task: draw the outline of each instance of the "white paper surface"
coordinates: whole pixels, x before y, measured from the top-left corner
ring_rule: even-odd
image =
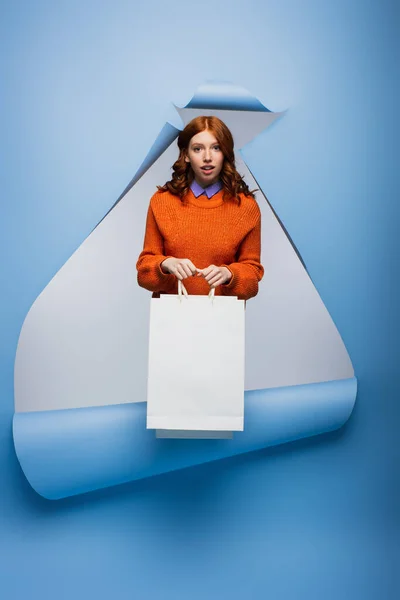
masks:
[[[233,297],[190,296],[186,298],[175,295],[165,295],[151,300],[147,412],[147,428],[189,430],[243,431],[244,402],[244,301]]]

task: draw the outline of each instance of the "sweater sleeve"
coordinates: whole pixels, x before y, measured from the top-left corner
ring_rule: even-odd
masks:
[[[231,271],[232,277],[229,283],[221,286],[221,290],[224,295],[236,296],[240,299],[247,300],[257,295],[258,291],[258,283],[262,278],[264,273],[264,269],[260,262],[261,242],[261,215],[259,214],[256,225],[248,233],[239,246],[236,256],[236,262],[229,264],[223,265]]]
[[[174,275],[164,273],[161,268],[161,264],[165,259],[170,257],[164,255],[164,241],[150,204],[147,215],[146,225],[143,249],[138,258],[136,266],[137,270],[137,279],[140,286],[152,292],[165,292],[173,290],[176,284],[176,279]]]

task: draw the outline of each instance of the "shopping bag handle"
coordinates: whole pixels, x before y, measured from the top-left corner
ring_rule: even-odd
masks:
[[[181,280],[178,280],[178,295],[180,300],[182,300],[182,296],[184,296],[188,299],[188,294],[186,289],[184,285]],[[215,295],[215,288],[211,288],[210,293],[209,291],[208,297],[212,300],[214,299]]]

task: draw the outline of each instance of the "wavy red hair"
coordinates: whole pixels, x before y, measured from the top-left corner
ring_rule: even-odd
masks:
[[[193,136],[203,131],[208,131],[214,135],[219,145],[224,156],[224,161],[220,176],[225,198],[233,198],[240,201],[240,193],[249,196],[254,197],[254,193],[250,191],[247,185],[236,169],[235,164],[234,147],[234,143],[232,135],[229,129],[223,121],[214,116],[198,116],[189,122],[180,133],[177,140],[179,151],[179,156],[172,168],[173,171],[171,180],[166,182],[164,186],[158,186],[159,191],[167,191],[178,196],[182,199],[189,190],[194,177],[191,166],[185,160],[190,141]]]

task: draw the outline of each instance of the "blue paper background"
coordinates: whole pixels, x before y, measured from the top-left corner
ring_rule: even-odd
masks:
[[[1,215],[0,464],[2,488],[0,499],[0,591],[5,598],[180,598],[362,599],[395,598],[399,589],[394,570],[399,531],[397,330],[398,282],[398,177],[397,84],[399,10],[397,1],[225,1],[194,3],[151,0],[138,6],[131,2],[51,2],[22,0],[2,6],[1,33]],[[272,110],[290,109],[286,116],[257,138],[244,151],[246,161],[287,228],[346,344],[359,382],[358,400],[350,422],[340,431],[317,438],[234,458],[80,497],[52,503],[35,495],[22,475],[12,446],[13,364],[21,324],[34,299],[121,194],[167,120],[179,125],[171,102],[184,106],[205,80],[227,80],[244,86]]]

